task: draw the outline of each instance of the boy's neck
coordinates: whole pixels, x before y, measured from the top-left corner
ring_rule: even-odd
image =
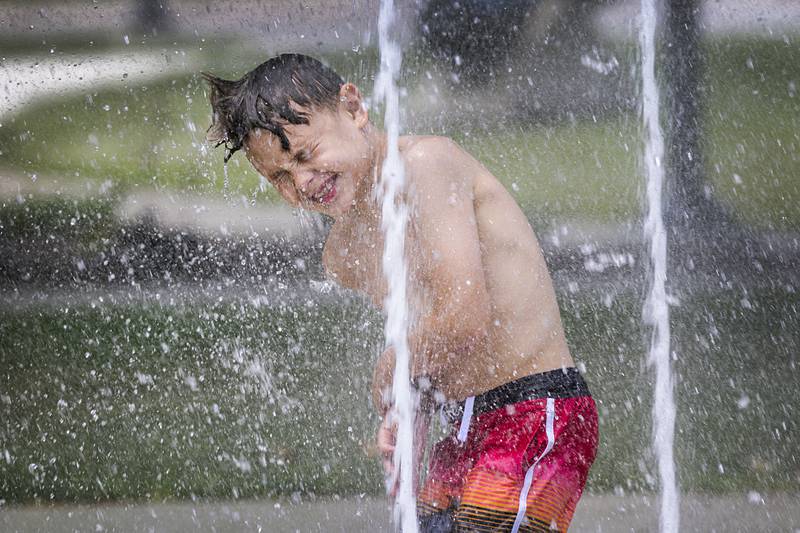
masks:
[[[365,133],[368,139],[370,166],[370,170],[366,175],[360,176],[356,186],[356,193],[352,209],[339,218],[374,218],[378,213],[378,206],[375,189],[381,174],[384,159],[386,154],[387,138],[384,132],[370,125]]]

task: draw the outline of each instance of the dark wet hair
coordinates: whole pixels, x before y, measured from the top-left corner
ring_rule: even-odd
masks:
[[[284,130],[286,124],[308,124],[308,111],[316,107],[335,109],[343,79],[331,69],[312,57],[298,54],[283,54],[266,61],[236,81],[226,80],[205,72],[201,74],[211,87],[210,99],[213,112],[212,122],[206,138],[217,146],[224,144],[226,148],[225,161],[241,148],[249,133],[256,128],[268,130],[278,137],[284,150],[289,151],[291,146]]]

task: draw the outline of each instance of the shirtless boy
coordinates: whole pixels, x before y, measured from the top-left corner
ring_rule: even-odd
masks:
[[[597,410],[584,381],[576,369],[567,345],[552,284],[538,242],[525,216],[505,188],[477,161],[446,137],[404,136],[399,144],[407,181],[406,200],[413,209],[407,239],[412,306],[416,314],[410,335],[412,377],[431,408],[439,409],[452,428],[448,436],[435,445],[424,486],[417,492],[421,531],[566,531],[595,456],[597,441]],[[328,215],[334,222],[322,253],[325,270],[337,283],[367,295],[380,307],[387,291],[381,269],[382,239],[376,190],[386,146],[386,135],[370,123],[359,89],[311,57],[287,54],[268,60],[236,82],[205,75],[211,86],[213,121],[208,138],[227,147],[226,159],[239,149],[289,204]],[[382,416],[390,409],[385,392],[392,380],[393,354],[389,349],[377,360],[372,395]],[[386,415],[378,433],[378,446],[386,458],[393,451],[393,429]]]

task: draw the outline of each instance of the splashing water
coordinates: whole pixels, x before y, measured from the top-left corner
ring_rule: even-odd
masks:
[[[397,84],[402,58],[399,46],[390,36],[394,20],[393,0],[382,0],[378,23],[381,67],[375,85],[376,102],[383,102],[387,137],[386,154],[381,171],[378,192],[382,207],[381,225],[384,237],[383,270],[388,286],[388,292],[384,305],[386,315],[385,334],[387,347],[395,348],[395,364],[392,389],[393,408],[391,413],[397,424],[397,433],[393,457],[394,475],[387,483],[387,489],[399,484],[393,510],[394,522],[403,533],[415,533],[417,529],[414,489],[413,439],[414,429],[414,402],[410,382],[410,356],[408,340],[409,310],[407,296],[407,267],[405,253],[405,240],[408,210],[403,198],[405,180],[403,164],[399,152],[399,96]]]
[[[669,311],[666,294],[667,246],[667,237],[662,215],[662,193],[664,186],[664,172],[662,164],[664,152],[664,140],[659,121],[660,98],[655,73],[655,50],[657,7],[657,0],[642,0],[640,38],[642,65],[642,111],[646,138],[644,160],[647,183],[646,191],[648,208],[644,227],[645,235],[649,242],[651,273],[651,286],[643,311],[644,321],[653,328],[647,363],[655,369],[655,384],[653,414],[653,445],[657,460],[661,489],[661,505],[659,527],[660,533],[677,533],[679,525],[679,498],[673,454],[673,445],[676,410],[673,394],[673,382],[670,360],[670,338]]]
[[[229,201],[230,203],[229,188],[228,164],[226,160],[223,165],[223,197],[227,204]]]

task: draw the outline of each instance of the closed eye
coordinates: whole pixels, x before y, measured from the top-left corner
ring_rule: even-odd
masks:
[[[309,161],[314,155],[319,145],[315,144],[311,149],[302,148],[295,153],[293,157],[294,161],[298,163],[304,163]]]
[[[305,149],[300,149],[292,158],[298,163],[303,163],[309,161],[311,157],[311,152]]]

